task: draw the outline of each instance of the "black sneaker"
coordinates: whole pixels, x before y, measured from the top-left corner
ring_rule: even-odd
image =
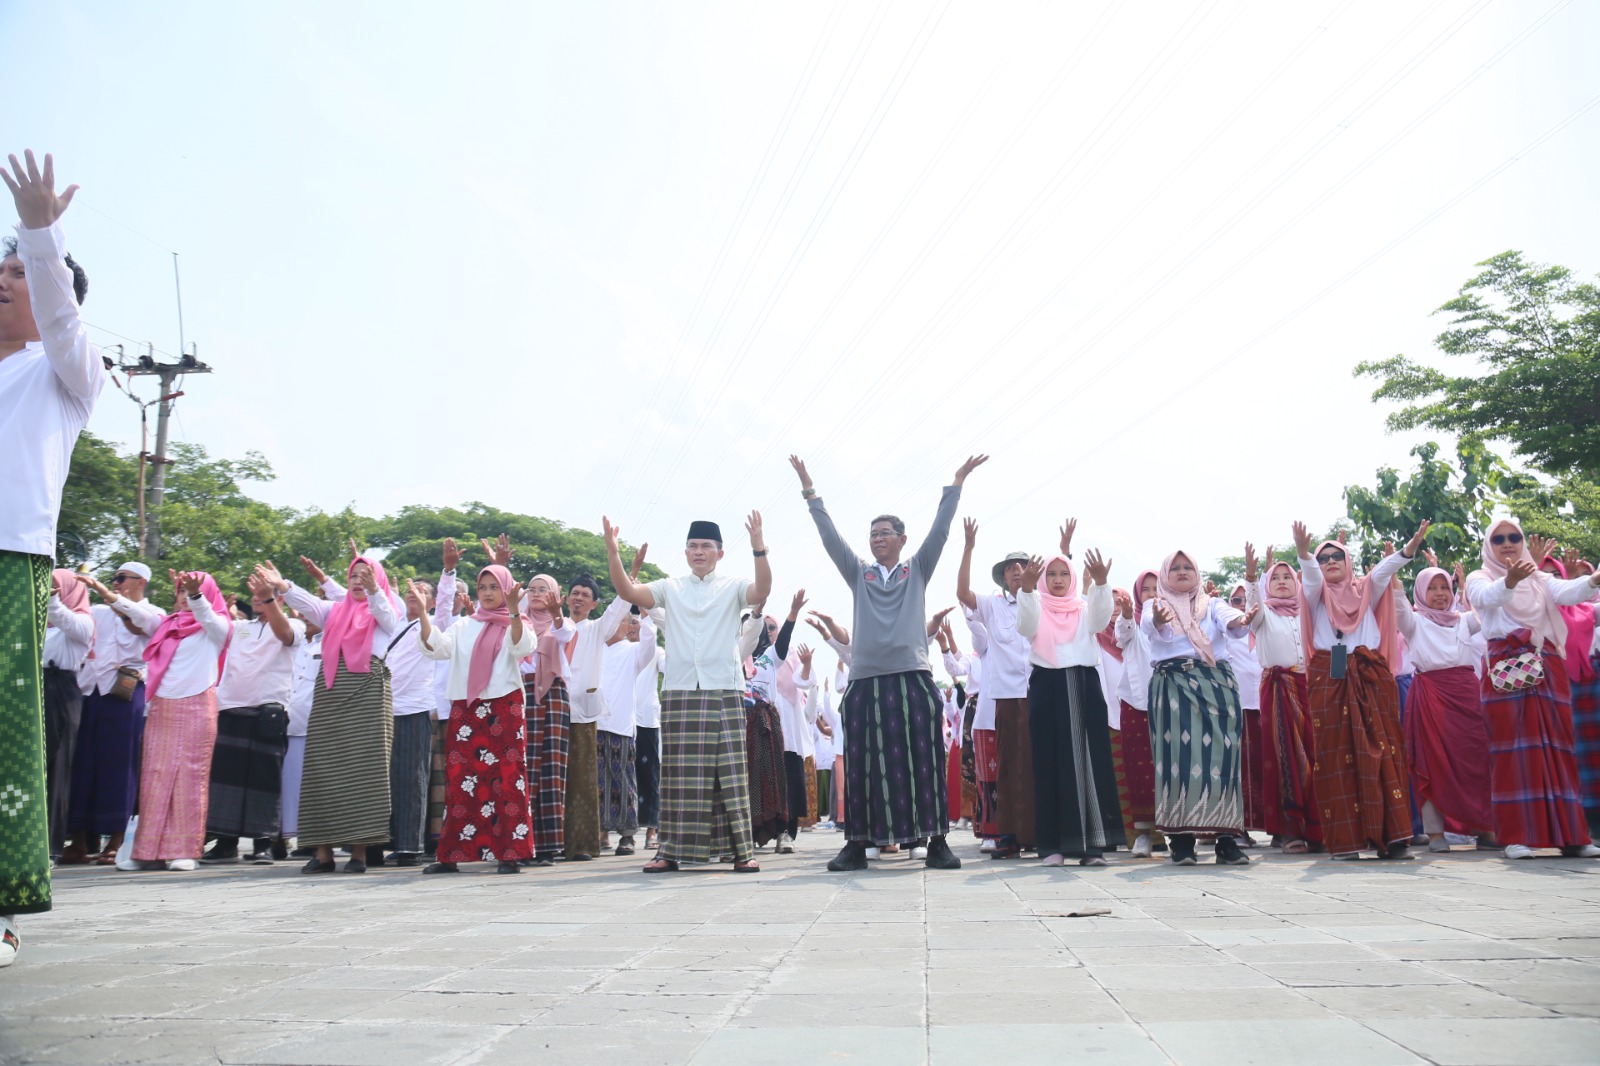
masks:
[[[828,862],[827,869],[832,872],[847,872],[867,869],[868,865],[865,852],[865,846],[855,842],[849,842],[841,850],[836,857]]]
[[[1185,866],[1192,866],[1197,865],[1197,859],[1195,853],[1195,840],[1193,834],[1174,834],[1168,837],[1169,849],[1169,861],[1176,865]]]
[[[405,867],[413,867],[421,865],[421,860],[418,854],[414,853],[400,852],[391,854],[390,858],[394,866]]]
[[[438,874],[455,873],[459,873],[459,868],[457,864],[452,862],[434,862],[423,869],[422,873],[426,875]]]
[[[225,845],[218,843],[201,855],[200,862],[206,865],[214,865],[238,863],[240,859],[237,844]]]
[[[953,854],[948,845],[945,837],[932,837],[927,846],[927,856],[924,862],[926,868],[952,870],[961,868],[961,860]]]
[[[1215,844],[1216,864],[1221,865],[1250,865],[1251,860],[1242,851],[1232,836],[1219,836]]]
[[[270,855],[276,861],[285,861],[288,857],[288,851],[287,846],[282,838],[276,838],[271,841],[270,848]]]

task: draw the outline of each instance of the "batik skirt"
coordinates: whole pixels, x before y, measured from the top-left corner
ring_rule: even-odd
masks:
[[[1322,842],[1322,830],[1312,782],[1314,747],[1308,703],[1306,673],[1283,667],[1264,668],[1260,687],[1264,738],[1262,749],[1263,796],[1262,802],[1265,831],[1281,838],[1285,842]]]
[[[745,746],[749,780],[749,790],[753,839],[756,846],[763,846],[787,830],[790,820],[790,799],[785,765],[781,716],[772,703],[758,699],[746,711],[746,729]]]
[[[1240,835],[1244,829],[1239,738],[1242,715],[1235,676],[1225,659],[1209,666],[1201,659],[1184,657],[1156,662],[1150,684],[1149,717],[1155,785],[1154,822],[1165,833]]]
[[[51,909],[51,871],[42,680],[42,656],[52,565],[48,557],[0,550],[0,677],[5,681],[0,686],[0,915],[42,912]]]
[[[445,819],[435,854],[440,862],[515,861],[532,857],[526,775],[526,743],[523,692],[517,690],[489,700],[454,700],[446,729],[447,801]]]
[[[198,859],[203,851],[206,833],[211,761],[218,731],[218,705],[214,686],[196,695],[173,699],[154,697],[149,702],[144,738],[140,793],[140,819],[131,855],[137,861]]]
[[[600,730],[597,735],[597,750],[600,823],[603,832],[615,831],[624,836],[633,836],[639,825],[639,802],[637,780],[635,738]]]
[[[1308,672],[1308,698],[1313,730],[1313,785],[1327,851],[1335,855],[1408,842],[1413,835],[1409,801],[1409,785],[1400,720],[1398,686],[1384,659],[1374,650],[1361,646],[1348,653],[1344,678],[1331,678],[1331,653],[1318,649],[1311,659]]]

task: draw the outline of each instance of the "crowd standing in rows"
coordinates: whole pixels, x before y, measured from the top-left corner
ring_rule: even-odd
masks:
[[[1600,813],[1600,702],[1593,566],[1502,519],[1487,533],[1476,570],[1422,569],[1408,603],[1398,576],[1424,554],[1428,522],[1363,575],[1340,540],[1314,545],[1303,523],[1293,524],[1294,562],[1245,546],[1245,580],[1223,597],[1183,549],[1115,589],[1110,558],[1073,552],[1076,520],[1061,525],[1053,553],[1010,552],[992,564],[993,591],[973,586],[978,524],[966,519],[953,607],[930,612],[929,594],[967,479],[988,457],[972,456],[943,490],[932,527],[914,552],[897,515],[872,518],[861,557],[835,525],[802,459],[790,457],[808,511],[853,600],[850,628],[815,610],[805,618],[839,660],[830,677],[794,632],[809,599],[797,590],[783,622],[764,611],[775,589],[760,513],[746,519],[753,578],[728,574],[720,525],[698,520],[686,530],[684,575],[640,582],[645,545],[624,565],[617,526],[603,518],[612,602],[592,577],[514,579],[509,540],[481,541],[485,560],[468,584],[455,540],[444,541],[439,579],[393,588],[381,560],[354,543],[342,583],[305,558],[306,587],[263,559],[249,580],[249,606],[231,604],[209,573],[168,571],[178,601],[170,614],[146,599],[150,567],[128,560],[107,583],[51,564],[62,483],[105,373],[77,313],[86,288],[57,223],[75,189],[55,195],[50,157],[40,170],[31,154],[5,174],[22,222],[0,274],[0,435],[15,461],[0,471],[0,663],[0,966],[21,947],[14,916],[50,908],[50,862],[191,871],[201,863],[276,862],[298,844],[310,875],[390,863],[441,876],[482,861],[503,874],[648,850],[647,874],[729,862],[736,873],[759,873],[758,847],[786,853],[819,824],[844,834],[828,870],[849,872],[902,849],[932,870],[960,867],[947,832],[966,822],[997,862],[1033,851],[1046,866],[1102,866],[1116,850],[1193,866],[1206,840],[1220,865],[1247,866],[1256,831],[1286,852],[1407,859],[1414,841],[1440,853],[1466,839],[1521,860],[1546,847],[1573,857],[1598,857],[1586,819]],[[949,618],[958,605],[971,639],[966,653]],[[934,646],[951,684],[935,682]]]

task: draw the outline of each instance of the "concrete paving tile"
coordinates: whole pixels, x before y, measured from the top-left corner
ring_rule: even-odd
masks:
[[[95,987],[119,983],[125,980],[147,979],[170,968],[166,965],[120,964],[101,962],[75,962],[35,965],[26,952],[31,950],[33,931],[29,929],[29,939],[19,960],[9,969],[10,973],[26,974],[27,983],[37,986],[44,985],[73,988]]]
[[[1035,990],[1043,992],[1081,992],[1097,990],[1100,986],[1090,975],[1097,970],[1082,967],[1018,967],[1007,969],[947,969],[930,971],[926,984],[930,993],[952,993],[985,995],[1024,990]]]
[[[766,982],[768,975],[760,971],[720,971],[710,970],[676,971],[657,969],[635,970],[630,969],[608,975],[592,986],[594,992],[638,995],[675,994],[727,994],[745,993]]]
[[[1127,1023],[1010,1024],[998,1022],[991,1024],[933,1026],[929,1034],[933,1063],[957,1066],[990,1060],[1001,1048],[1005,1057],[1019,1062],[1042,1062],[1062,1059],[1074,1062],[1104,1063],[1131,1066],[1166,1066],[1171,1060],[1139,1026]]]
[[[423,966],[382,968],[363,965],[343,965],[329,967],[282,982],[287,987],[419,990],[439,980],[454,969],[441,970]]]
[[[276,1023],[284,1021],[333,1022],[397,999],[406,993],[396,989],[293,988],[280,986],[260,989],[238,995],[212,999],[178,1014],[182,1018],[205,1019],[235,1019],[242,1023],[259,1021]]]
[[[1547,958],[1556,957],[1549,952],[1537,950],[1519,942],[1506,942],[1475,939],[1471,940],[1428,940],[1416,942],[1371,942],[1365,945],[1374,951],[1393,958],[1416,961],[1443,960],[1497,960]]]
[[[1125,989],[1193,989],[1198,978],[1213,989],[1237,988],[1278,987],[1278,982],[1254,968],[1234,963],[1208,968],[1200,978],[1191,967],[1166,966],[1156,963],[1131,963],[1088,967],[1089,975],[1101,985],[1114,991]]]
[[[1600,1060],[1600,1021],[1592,1019],[1549,1018],[1527,1019],[1382,1020],[1369,1022],[1370,1027],[1397,1043],[1441,1066],[1586,1066]]]
[[[1316,926],[1319,930],[1344,940],[1358,942],[1393,942],[1397,939],[1420,941],[1468,941],[1482,939],[1480,934],[1442,926],[1406,921],[1366,925],[1347,925],[1333,924]]]
[[[626,1063],[630,1066],[685,1066],[711,1034],[705,1031],[634,1027],[556,1026],[535,1023],[512,1031],[475,1054],[471,1060],[473,1066],[569,1066],[593,1066],[598,1062]]]
[[[1298,990],[1305,996],[1340,1015],[1359,1019],[1368,1024],[1377,1019],[1511,1018],[1552,1016],[1552,1010],[1494,991],[1488,991],[1464,983],[1438,986],[1376,987],[1304,987]]]
[[[1277,1066],[1291,1062],[1299,1066],[1345,1066],[1356,1061],[1365,1066],[1420,1066],[1425,1061],[1393,1042],[1352,1021],[1343,1018],[1279,1020],[1270,1025],[1244,1027],[1235,1021],[1183,1021],[1146,1023],[1144,1028],[1167,1053],[1184,1066]]]
[[[1530,981],[1553,982],[1568,982],[1600,985],[1600,966],[1591,961],[1570,959],[1492,959],[1486,960],[1447,959],[1430,962],[1430,967],[1440,972],[1478,983],[1504,983]]]
[[[1248,988],[1227,990],[1207,989],[1178,990],[1119,989],[1114,992],[1116,1001],[1137,1022],[1233,1021],[1256,1023],[1274,1023],[1281,1019],[1334,1018],[1335,1013],[1293,990],[1280,988]]]
[[[397,1063],[445,1066],[498,1039],[507,1031],[506,1027],[409,1023],[337,1023],[321,1026],[270,1045],[233,1056],[231,1061],[246,1066],[392,1066]]]
[[[1207,966],[1235,961],[1216,948],[1206,945],[1176,945],[1162,948],[1150,953],[1151,957],[1158,958],[1162,964],[1177,966]],[[1133,961],[1137,958],[1126,947],[1074,945],[1071,949],[1074,956],[1085,965],[1109,965]]]
[[[853,1060],[882,1066],[919,1066],[926,1062],[927,1036],[920,1027],[888,1025],[852,1025],[829,1028],[811,1027],[728,1028],[713,1034],[691,1059],[692,1063],[719,1066],[732,1062],[772,1064],[813,1063],[819,1060]]]
[[[786,963],[747,982],[747,986],[765,992],[781,994],[804,994],[825,992],[838,995],[852,995],[860,993],[885,993],[899,995],[917,995],[925,992],[929,982],[928,976],[920,967],[867,969],[831,969]]]
[[[1513,940],[1508,942],[1528,949],[1545,953],[1552,956],[1588,959],[1600,959],[1600,937],[1577,937],[1522,939]]]
[[[997,1021],[996,1002],[1004,1002],[1006,1018],[1022,1017],[1047,1018],[1064,1024],[1123,1023],[1128,1020],[1127,1014],[1110,994],[1100,989],[1066,991],[1040,990],[1019,986],[999,995],[975,995],[971,992],[955,993],[930,993],[927,1002],[929,1026],[986,1026],[995,1029],[1012,1027]],[[1006,1044],[1007,1054],[1012,1051],[1011,1045]]]
[[[609,969],[568,970],[506,969],[482,967],[459,971],[424,985],[413,986],[412,990],[426,990],[448,992],[510,993],[522,992],[570,994],[595,988],[617,971]]]
[[[539,1025],[559,1026],[580,1025],[601,1028],[624,1026],[636,1026],[683,1030],[711,1030],[721,1027],[740,1001],[740,997],[724,995],[694,995],[650,996],[588,992],[581,995],[569,996],[551,1006],[538,1020]]]
[[[538,1020],[565,997],[559,994],[440,992],[427,991],[404,994],[346,1016],[343,1020],[362,1023],[415,1022],[435,1022],[454,1025],[524,1025]]]
[[[1354,962],[1266,962],[1255,965],[1259,971],[1286,985],[1297,987],[1310,986],[1379,986],[1452,984],[1455,979],[1423,965],[1389,960]]]
[[[922,995],[862,994],[845,997],[822,994],[772,994],[758,993],[739,1006],[727,1023],[730,1027],[767,1029],[788,1026],[850,1027],[854,1026],[923,1027],[926,998]]]
[[[1337,941],[1304,943],[1246,943],[1223,946],[1222,950],[1230,959],[1253,965],[1262,963],[1367,962],[1389,961],[1390,957],[1374,951],[1367,945]]]

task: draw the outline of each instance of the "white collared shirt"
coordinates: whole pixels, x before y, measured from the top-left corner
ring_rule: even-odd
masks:
[[[747,606],[751,579],[723,576],[714,570],[703,578],[690,574],[647,583],[657,606],[665,609],[666,660],[663,687],[668,690],[744,690],[744,677],[735,653],[740,627],[740,614]]]
[[[79,686],[84,695],[109,692],[115,683],[118,668],[125,666],[137,670],[143,677],[147,671],[142,652],[165,616],[165,611],[146,600],[134,601],[120,595],[114,604],[93,604],[91,611],[95,626],[92,656],[85,661],[79,673]],[[132,632],[123,621],[125,616],[140,632]]]
[[[166,699],[180,699],[202,693],[216,685],[219,679],[218,658],[232,631],[232,621],[229,617],[219,615],[202,596],[188,599],[188,607],[201,628],[201,632],[184,637],[179,642],[175,652],[155,691],[150,696]]]
[[[450,668],[447,684],[447,694],[451,700],[490,700],[524,689],[519,660],[533,653],[536,643],[531,625],[522,625],[520,639],[512,642],[508,626],[505,639],[494,661],[489,680],[481,692],[468,692],[468,682],[471,660],[479,634],[487,627],[485,623],[470,617],[461,617],[447,630],[431,629],[427,644],[423,643],[419,624],[414,635],[407,636],[406,642],[414,645],[424,660],[449,661]]]
[[[305,642],[305,623],[298,619],[289,619],[293,640],[286,646],[266,621],[235,621],[232,626],[232,636],[217,693],[219,706],[223,709],[257,707],[267,703],[278,703],[287,709],[293,691],[294,669],[298,648]]]
[[[1018,632],[1018,601],[1008,592],[997,592],[991,595],[978,597],[975,615],[986,631],[989,643],[982,655],[983,679],[982,694],[992,704],[992,700],[1026,698],[1028,693],[1029,661],[1031,641]]]

